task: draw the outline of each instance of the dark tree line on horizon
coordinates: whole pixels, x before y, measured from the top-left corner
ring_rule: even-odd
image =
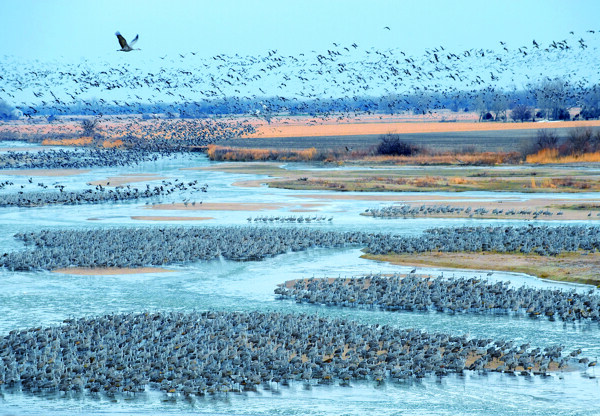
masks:
[[[572,118],[569,109],[577,108],[581,111],[573,116],[580,119],[600,119],[600,84],[589,87],[574,86],[559,79],[542,81],[520,90],[507,90],[491,87],[479,90],[463,91],[417,91],[406,94],[391,94],[380,96],[345,97],[335,98],[289,99],[283,96],[265,97],[227,97],[185,102],[157,103],[133,102],[111,103],[100,100],[77,101],[58,105],[51,103],[33,105],[25,109],[13,106],[8,102],[0,98],[0,120],[7,120],[30,117],[32,112],[38,116],[45,116],[50,122],[60,115],[125,115],[140,114],[149,117],[154,114],[162,114],[169,118],[202,118],[232,115],[246,115],[270,120],[273,116],[282,114],[295,115],[306,115],[316,117],[350,116],[360,114],[396,114],[410,112],[417,114],[425,114],[445,109],[455,112],[478,112],[480,121],[523,121],[540,119],[565,120]]]

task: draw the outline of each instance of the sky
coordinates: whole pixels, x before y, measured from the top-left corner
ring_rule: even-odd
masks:
[[[506,0],[499,2],[480,0],[425,0],[415,1],[393,0],[210,0],[142,0],[114,0],[92,1],[70,0],[0,0],[0,56],[46,60],[58,58],[69,60],[104,58],[110,59],[119,47],[114,33],[118,30],[129,40],[139,33],[138,52],[147,57],[193,52],[207,57],[219,54],[262,55],[273,49],[285,54],[327,50],[333,42],[348,45],[355,43],[364,48],[399,48],[411,54],[422,54],[425,49],[442,45],[451,50],[462,50],[472,48],[498,48],[500,40],[512,46],[531,45],[533,39],[545,43],[566,38],[570,31],[583,34],[587,30],[600,31],[600,0]]]
[[[96,100],[118,103],[143,102],[209,101],[217,97],[281,97],[301,100],[317,97],[383,96],[411,92],[469,91],[493,87],[523,90],[530,84],[555,79],[588,85],[598,84],[600,77],[600,0],[505,0],[498,2],[479,0],[148,0],[0,0],[0,98],[23,110],[40,103],[79,103]],[[117,30],[129,41],[139,34],[135,52],[118,52]],[[553,48],[550,43],[563,41],[568,49]],[[533,40],[540,46],[534,50]]]

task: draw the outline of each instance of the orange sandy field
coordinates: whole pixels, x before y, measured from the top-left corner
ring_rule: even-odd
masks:
[[[278,120],[270,124],[264,123],[255,123],[256,133],[247,136],[252,138],[257,137],[269,138],[284,137],[305,137],[328,136],[363,135],[394,133],[402,134],[407,133],[432,133],[478,131],[515,130],[531,129],[589,127],[595,127],[600,126],[600,120],[553,122],[536,122],[514,123],[464,121],[448,123],[429,121],[374,121],[367,118],[362,120],[349,123],[339,122],[324,122],[317,124],[307,123],[307,120]]]
[[[246,137],[258,137],[304,137],[358,135],[396,133],[423,133],[481,131],[585,127],[600,126],[600,120],[549,122],[527,122],[523,123],[507,122],[477,122],[477,115],[473,113],[453,113],[443,110],[433,114],[423,115],[404,114],[398,115],[365,115],[349,118],[332,118],[323,119],[305,116],[289,117],[274,117],[270,124],[261,119],[249,119],[245,116],[237,116],[220,119],[220,121],[245,121],[255,126],[257,132]],[[80,119],[65,119],[51,124],[43,122],[29,123],[18,121],[0,124],[0,132],[12,132],[47,135],[60,134],[71,134],[81,132]],[[138,117],[130,117],[117,119],[109,116],[101,119],[97,131],[107,133],[110,138],[124,130],[137,129],[141,126],[147,128],[160,123],[176,123],[178,119],[170,120],[142,120]]]

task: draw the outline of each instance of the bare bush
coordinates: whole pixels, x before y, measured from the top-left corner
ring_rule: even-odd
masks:
[[[382,155],[387,155],[410,156],[414,154],[418,153],[419,150],[417,146],[412,145],[404,141],[400,140],[400,135],[396,134],[389,133],[381,136],[380,137],[381,140],[377,147],[377,154]]]
[[[596,132],[596,134],[589,128],[578,127],[571,130],[569,132],[567,140],[568,151],[572,154],[578,154],[594,152],[600,150],[600,132]]]
[[[537,132],[535,144],[536,150],[555,148],[557,147],[560,139],[556,131],[548,129],[539,129]]]

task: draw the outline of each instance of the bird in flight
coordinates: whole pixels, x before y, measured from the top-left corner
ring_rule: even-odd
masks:
[[[121,51],[128,52],[134,50],[141,50],[132,48],[133,45],[137,42],[139,35],[136,35],[134,39],[132,40],[130,44],[128,44],[124,37],[121,35],[119,31],[118,31],[114,34],[117,36],[119,43],[121,47],[122,48],[117,51]]]

